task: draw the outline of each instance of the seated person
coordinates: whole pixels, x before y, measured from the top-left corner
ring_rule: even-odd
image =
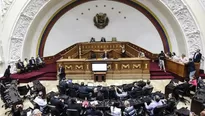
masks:
[[[201,77],[199,77],[198,80],[198,86],[196,87],[200,88],[204,88],[205,87],[205,83]]]
[[[97,58],[95,53],[92,51],[91,50],[91,54],[90,58],[92,59],[96,59]]]
[[[173,52],[172,55],[172,60],[176,62],[179,62],[180,58],[177,56],[175,52]]]
[[[115,87],[115,91],[117,96],[121,98],[122,97],[127,97],[128,93],[127,95],[127,92],[123,92],[123,90],[117,87]]]
[[[76,99],[70,99],[70,103],[68,105],[69,110],[70,109],[74,109],[78,110],[79,113],[79,115],[82,108],[81,105],[77,103]]]
[[[87,88],[88,87],[84,85],[84,82],[81,82],[81,84],[79,88],[78,89],[78,90],[80,93],[89,94],[89,89]]]
[[[38,109],[34,109],[31,116],[42,116],[42,112]]]
[[[204,110],[200,112],[200,116],[205,116],[205,110]]]
[[[85,99],[82,103],[82,107],[87,108],[89,105],[89,100],[88,102],[87,97],[85,97]]]
[[[34,58],[35,57],[31,57],[31,59],[29,61],[30,67],[33,69],[31,70],[37,69],[36,62]]]
[[[26,70],[26,71],[30,71],[31,70],[30,65],[28,62],[27,58],[25,58],[24,63],[23,61],[24,67]]]
[[[175,109],[177,109],[176,105],[177,107],[177,103],[176,99],[171,95],[173,94],[169,94],[168,97],[167,102],[166,100],[167,106],[166,110],[170,112],[170,113],[175,111]]]
[[[23,62],[22,63],[20,59],[19,58],[17,65],[17,67],[16,68],[20,70],[20,74],[21,73],[25,72],[25,70]]]
[[[36,57],[36,65],[39,67],[44,67],[45,64],[43,60],[41,59],[39,55]]]
[[[12,107],[11,112],[12,110],[12,115],[15,116],[23,116],[21,115],[23,111],[23,103],[19,103],[21,102],[14,104]]]
[[[140,51],[139,50],[138,57],[142,58],[146,57],[145,56],[144,52]]]
[[[100,42],[106,42],[106,39],[103,37],[102,37]]]
[[[64,105],[64,100],[59,98],[59,94],[57,93],[56,92],[52,98],[51,96],[50,102],[52,106],[53,104],[56,108],[56,113],[60,114],[60,113],[64,112],[65,104]]]
[[[102,116],[103,115],[102,112],[96,109],[95,103],[93,103],[92,102],[91,107],[89,107],[86,111],[86,116],[90,115],[91,116]]]
[[[182,53],[181,59],[180,57],[179,62],[184,63],[182,64],[186,64],[190,61],[189,60],[184,53],[183,55]]]
[[[179,91],[183,91],[186,92],[187,95],[190,95],[190,84],[189,83],[185,81],[185,82],[182,83],[177,85],[174,89],[173,91],[173,95],[176,99],[178,102],[179,98]]]
[[[142,89],[139,85],[138,87],[138,83],[135,82],[132,88],[132,91],[141,91]]]
[[[114,116],[121,116],[121,108],[119,108],[119,103],[118,102],[114,102],[112,106],[110,107],[111,115]]]
[[[105,50],[102,56],[103,59],[108,59],[109,57],[107,50]]]
[[[189,85],[190,84],[196,87],[197,85],[197,80],[195,76],[194,76],[192,80],[189,81]]]
[[[131,106],[129,101],[125,101],[124,104],[125,108],[123,113],[124,115],[125,116],[136,116],[137,114],[136,113],[136,109],[135,111],[134,106]]]
[[[38,104],[39,108],[40,106],[40,111],[44,112],[43,111],[43,110],[46,106],[47,105],[47,101],[46,100],[41,97],[43,97],[43,93],[41,92],[39,92],[38,95],[34,100],[35,103]]]
[[[148,79],[146,83],[146,85],[142,88],[145,89],[153,88],[153,86],[149,83],[151,83]]]
[[[159,96],[157,94],[155,97],[155,100],[150,103],[149,106],[145,101],[145,107],[146,109],[151,111],[151,115],[153,115],[153,112],[154,108],[159,107],[157,106],[162,106],[163,104],[163,102],[161,101]]]
[[[93,36],[90,41],[91,42],[95,42],[95,38]]]

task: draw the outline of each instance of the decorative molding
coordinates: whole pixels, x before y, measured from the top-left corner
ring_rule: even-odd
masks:
[[[9,54],[10,52],[9,63],[10,65],[13,62],[19,60],[17,59],[21,59],[22,50],[24,39],[25,41],[26,34],[34,18],[38,13],[42,7],[50,1],[51,0],[30,0],[26,6],[23,10],[21,14],[18,19],[13,31],[11,38],[10,47]]]
[[[24,38],[28,28],[32,20],[31,18],[24,15],[21,15],[17,23],[13,32],[13,33],[12,37],[15,38]]]
[[[205,0],[199,0],[200,2],[200,3],[204,9],[205,11]]]
[[[2,41],[0,39],[0,64],[4,63],[3,62],[3,52]]]
[[[20,57],[21,55],[21,51],[23,43],[23,38],[11,38],[10,49],[10,54],[11,54],[10,58],[10,62],[15,61],[16,61],[22,57]]]
[[[160,0],[172,13],[179,23],[180,26],[185,36],[185,37],[187,44],[187,45],[189,56],[192,56],[196,50],[197,49],[201,49],[202,51],[201,39],[200,32],[198,26],[196,24],[196,20],[195,22],[194,17],[191,12],[188,8],[184,3],[183,0]]]
[[[0,1],[1,3],[1,8],[0,6],[1,10],[1,17],[3,18],[8,11],[10,7],[14,0],[2,0]]]

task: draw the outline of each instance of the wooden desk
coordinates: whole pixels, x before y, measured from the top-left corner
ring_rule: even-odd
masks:
[[[107,65],[107,71],[106,78],[109,79],[146,79],[150,78],[149,64],[150,60],[146,58],[120,58],[116,59],[105,59],[107,60],[101,59],[61,59],[57,61],[57,70],[60,63],[61,64],[65,67],[65,72],[67,77],[74,79],[93,79],[92,64],[95,63],[106,63]]]
[[[187,66],[186,65],[182,63],[176,62],[170,59],[166,59],[165,64],[166,70],[175,74],[179,76],[184,78],[187,77],[188,77]],[[198,76],[199,75],[199,71],[200,65],[199,63],[195,63],[196,72],[196,76]]]

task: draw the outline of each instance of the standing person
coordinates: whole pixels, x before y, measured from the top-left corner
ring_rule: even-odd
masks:
[[[195,75],[196,69],[195,70],[195,65],[192,59],[193,58],[189,58],[189,61],[187,65],[188,67],[189,79],[192,80],[192,79]]]
[[[60,63],[58,72],[59,74],[59,82],[64,79],[62,78],[65,78],[66,74],[65,73],[65,69]]]
[[[10,73],[11,75],[10,70],[11,66],[9,64],[8,67],[5,71],[4,75],[6,83],[7,82],[11,82]]]
[[[107,50],[105,50],[102,56],[103,59],[108,59],[109,57]]]
[[[164,60],[165,62],[165,55],[163,51],[162,50],[158,57],[159,59],[159,63],[160,69],[161,71],[163,67],[164,72],[166,72],[165,65]]]
[[[193,60],[194,62],[199,63],[201,59],[202,55],[200,52],[200,49],[199,49],[194,53]]]
[[[121,47],[121,56],[122,58],[126,57],[126,53],[125,46],[124,45],[119,47]]]

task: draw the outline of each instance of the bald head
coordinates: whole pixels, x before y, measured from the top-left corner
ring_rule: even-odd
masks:
[[[202,112],[201,110],[200,116],[205,116],[205,110],[203,110]]]

